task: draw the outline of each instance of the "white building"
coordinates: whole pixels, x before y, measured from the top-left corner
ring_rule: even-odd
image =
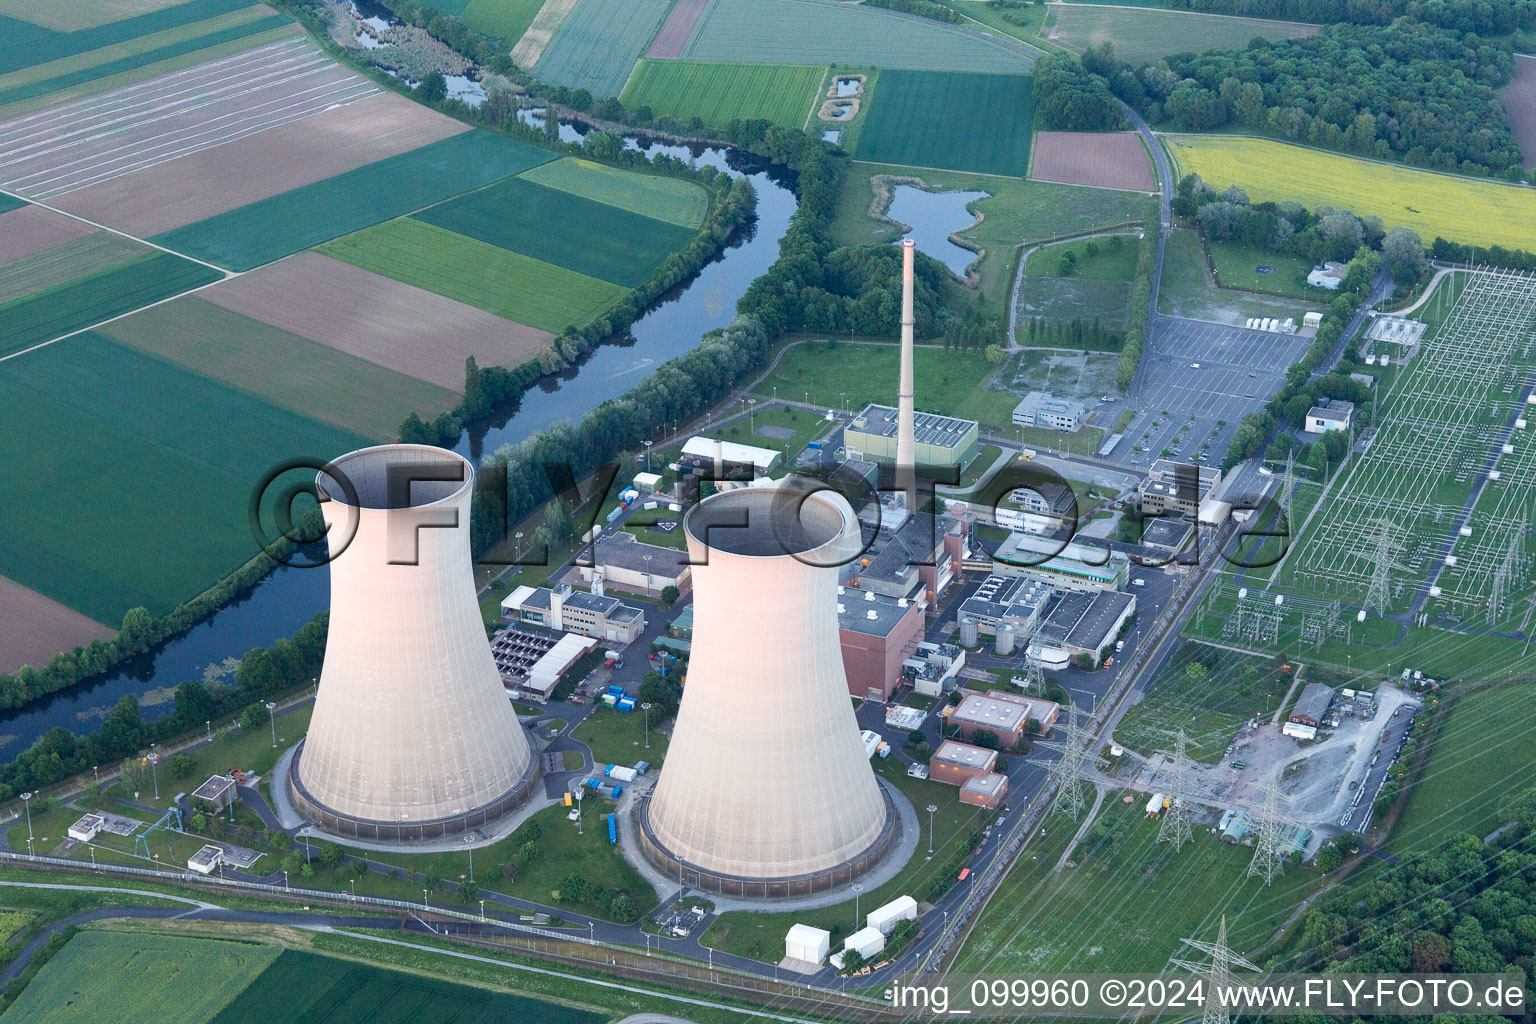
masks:
[[[188,868],[200,874],[209,875],[213,873],[222,862],[224,855],[224,850],[218,846],[210,845],[204,845],[187,861]]]
[[[1348,430],[1351,424],[1354,407],[1353,403],[1338,400],[1322,399],[1318,404],[1307,411],[1305,423],[1305,432],[1320,434],[1335,430]]]
[[[1081,427],[1086,410],[1084,403],[1059,398],[1043,392],[1031,391],[1019,402],[1012,414],[1012,421],[1016,426],[1033,427],[1045,427],[1073,433]]]
[[[917,915],[917,902],[909,895],[902,895],[896,899],[866,914],[866,926],[877,929],[888,938],[899,921],[906,920],[914,920]]]
[[[102,816],[95,814],[86,814],[68,828],[68,837],[72,840],[79,842],[91,842],[105,825],[105,820]]]
[[[612,597],[573,590],[569,584],[561,584],[553,588],[519,586],[501,602],[503,621],[516,621],[561,631],[582,634],[617,643],[629,644],[645,632],[646,622],[643,610]]]
[[[1334,261],[1327,261],[1320,266],[1312,269],[1307,278],[1307,284],[1331,290],[1337,290],[1341,287],[1347,271],[1345,264]]]
[[[830,949],[830,931],[799,923],[795,923],[789,930],[785,939],[786,959],[820,965],[826,958]]]

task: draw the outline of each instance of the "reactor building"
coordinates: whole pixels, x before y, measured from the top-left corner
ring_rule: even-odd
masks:
[[[486,639],[474,588],[470,544],[470,511],[474,472],[469,462],[451,451],[420,445],[387,445],[354,451],[330,463],[316,478],[330,548],[331,604],[327,644],[311,726],[293,755],[286,786],[301,813],[332,834],[381,841],[428,839],[478,829],[522,805],[536,783],[537,759],[503,686]]]
[[[640,847],[655,868],[694,887],[723,894],[763,898],[796,896],[833,889],[865,873],[890,848],[900,828],[894,802],[874,777],[848,697],[838,626],[837,566],[856,556],[861,546],[858,520],[848,502],[833,490],[805,490],[797,481],[718,492],[693,506],[682,521],[694,574],[694,625],[688,678],[664,768],[655,789],[638,810]]]

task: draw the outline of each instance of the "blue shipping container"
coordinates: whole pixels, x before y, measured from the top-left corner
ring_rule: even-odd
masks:
[[[612,523],[615,519],[621,515],[624,510],[624,506],[620,505],[612,510],[607,517],[607,522]]]
[[[616,815],[609,814],[608,819],[608,826],[609,840],[611,844],[616,844],[617,840]]]

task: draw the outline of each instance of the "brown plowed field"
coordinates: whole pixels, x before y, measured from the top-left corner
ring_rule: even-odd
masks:
[[[1041,131],[1036,134],[1030,178],[1036,180],[1147,192],[1157,187],[1148,155],[1136,132],[1094,133]]]
[[[25,257],[59,244],[92,233],[96,228],[81,221],[35,206],[30,205],[0,214],[0,264]]]
[[[1516,55],[1514,73],[1509,83],[1498,90],[1498,96],[1507,112],[1515,139],[1521,150],[1525,171],[1536,169],[1536,57]]]
[[[488,312],[310,251],[294,256],[199,293],[206,299],[238,312],[363,359],[459,393],[463,391],[465,359],[472,354],[481,365],[518,366],[552,342],[554,334],[496,316]]]
[[[469,130],[468,126],[395,94],[381,92],[365,99],[253,135],[88,187],[55,200],[61,208],[142,237],[158,234]]]
[[[115,631],[73,610],[4,577],[0,577],[0,672],[13,673],[26,663],[38,667],[45,665],[54,653],[88,643],[93,639],[111,637]]]
[[[712,0],[678,0],[652,42],[645,56],[649,58],[668,59],[680,58],[691,34],[698,21],[710,4]]]

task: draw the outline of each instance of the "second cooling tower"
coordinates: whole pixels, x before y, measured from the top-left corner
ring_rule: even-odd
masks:
[[[640,812],[642,847],[655,867],[695,887],[727,894],[768,898],[801,895],[841,886],[870,868],[888,849],[899,826],[894,806],[873,775],[850,704],[840,648],[837,606],[837,567],[856,555],[860,546],[858,522],[849,504],[834,491],[805,492],[787,487],[749,487],[716,494],[695,505],[683,519],[694,579],[694,627],[687,683],[666,761],[655,790]]]
[[[391,444],[357,451],[335,460],[317,478],[331,551],[331,609],[324,662],[311,724],[288,773],[288,790],[304,815],[332,833],[381,840],[425,839],[477,829],[523,804],[537,778],[533,750],[505,690],[487,642],[475,594],[469,535],[473,469],[462,457],[439,448]]]

